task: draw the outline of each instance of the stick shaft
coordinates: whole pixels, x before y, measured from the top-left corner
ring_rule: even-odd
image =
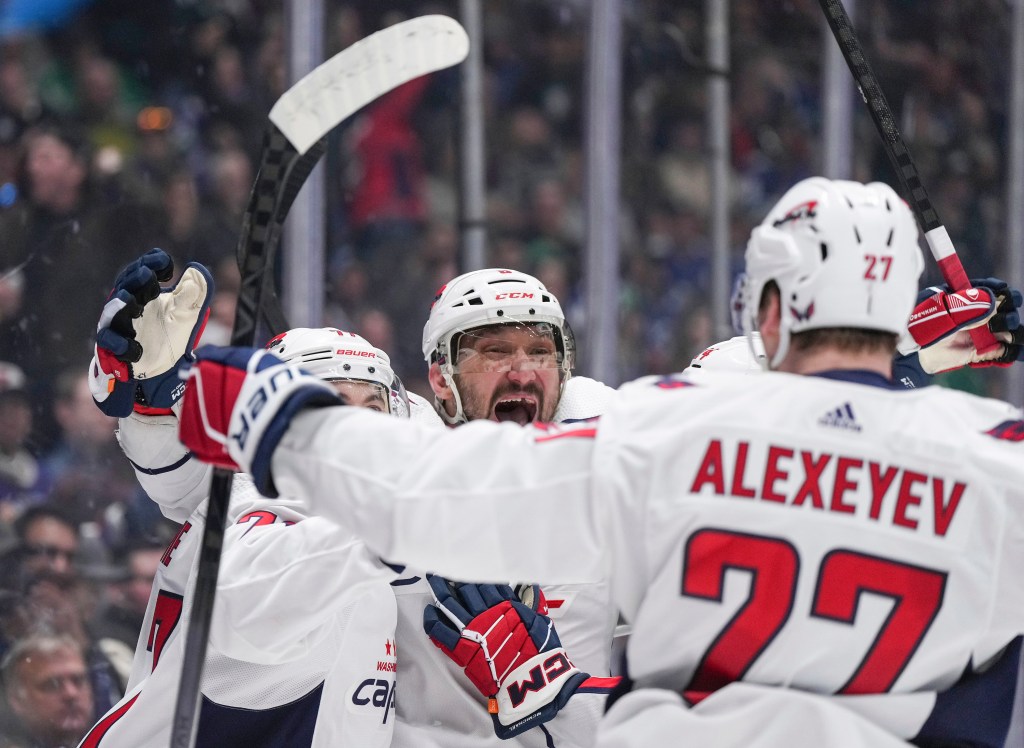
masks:
[[[882,140],[883,148],[893,167],[903,195],[916,217],[932,255],[947,285],[954,290],[969,288],[971,284],[947,232],[940,220],[921,179],[920,174],[893,116],[892,111],[864,53],[851,21],[841,0],[819,0],[827,21],[853,76]],[[978,352],[983,355],[1002,346],[987,327],[971,329],[971,337]]]

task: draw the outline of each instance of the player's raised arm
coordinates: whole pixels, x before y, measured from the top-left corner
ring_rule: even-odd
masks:
[[[595,424],[521,427],[482,422],[443,432],[385,418],[355,408],[322,408],[337,402],[318,380],[264,352],[212,348],[200,350],[186,390],[180,437],[201,460],[236,466],[252,474],[261,493],[273,496],[279,491],[308,498],[312,513],[334,519],[352,529],[383,557],[456,576],[470,573],[478,581],[525,578],[546,582],[585,581],[598,578],[610,552],[603,542],[603,508],[598,510],[590,480]]]

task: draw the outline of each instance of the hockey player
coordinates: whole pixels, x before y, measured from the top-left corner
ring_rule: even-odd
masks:
[[[491,268],[462,274],[440,288],[424,327],[423,349],[437,412],[450,426],[481,420],[526,424],[538,421],[577,421],[600,415],[613,389],[591,379],[572,376],[576,345],[558,300],[533,276],[509,269]],[[450,607],[434,603],[439,595],[452,603],[464,588],[415,570],[403,570],[401,578],[392,583],[398,604],[398,638],[402,646],[401,675],[403,693],[432,695],[428,698],[400,698],[393,745],[399,748],[479,746],[546,746],[553,739],[550,726],[538,726],[545,718],[523,706],[514,717],[487,714],[486,688],[464,663],[451,662],[444,654],[445,622],[452,616]],[[584,583],[545,586],[541,596],[534,586],[520,587],[528,593],[531,620],[541,621],[547,614],[557,628],[557,635],[580,669],[597,677],[609,675],[611,646],[617,617],[607,580],[595,578]],[[577,701],[571,719],[561,716],[556,746],[588,745],[603,704],[599,696]],[[510,588],[489,591],[495,604],[505,604]],[[588,681],[587,691],[606,692],[608,684],[595,678]],[[461,601],[478,616],[489,606]]]
[[[246,475],[235,476],[218,581],[217,600],[203,675],[196,746],[389,746],[395,718],[395,602],[388,582],[395,576],[355,538],[335,524],[306,515],[298,502],[260,497]],[[190,358],[212,295],[212,283],[203,266],[191,264],[174,287],[161,292],[157,279],[170,276],[170,257],[154,250],[121,274],[101,322],[92,374],[98,404],[119,419],[119,440],[145,489],[167,516],[183,524],[163,556],[154,584],[125,697],[88,734],[81,746],[164,747],[168,744],[206,510],[210,468],[198,462],[178,443],[173,394],[179,363]],[[356,335],[331,328],[299,329],[275,337],[267,347],[325,381],[345,403],[408,419],[410,403],[385,354]],[[422,398],[413,407],[421,418],[439,420]],[[112,405],[127,402],[129,413]]]
[[[476,422],[440,435],[347,408],[288,407],[297,394],[325,388],[300,374],[291,393],[277,397],[267,385],[290,369],[262,352],[203,350],[186,390],[180,435],[203,460],[217,459],[224,449],[264,489],[304,497],[316,512],[350,526],[384,555],[461,577],[572,582],[611,577],[614,600],[634,626],[627,653],[633,686],[606,714],[600,745],[812,746],[1005,745],[1015,701],[1024,623],[1024,590],[1017,579],[1024,562],[1024,470],[1019,453],[1024,413],[1006,403],[939,388],[905,389],[891,379],[896,340],[906,327],[922,266],[917,229],[909,209],[889,187],[813,178],[792,187],[752,235],[746,253],[745,330],[760,332],[771,371],[755,376],[725,374],[697,385],[684,376],[643,379],[622,388],[599,422],[528,429]],[[505,693],[520,693],[559,675],[560,661],[500,676]],[[245,416],[253,424],[249,442],[211,440],[199,425],[200,403],[220,434]],[[250,370],[238,397],[226,403],[206,386],[242,364]],[[254,393],[268,398],[258,414],[246,405]]]

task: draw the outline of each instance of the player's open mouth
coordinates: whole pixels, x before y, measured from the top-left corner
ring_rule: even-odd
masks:
[[[533,422],[538,412],[537,402],[531,398],[521,397],[510,397],[499,400],[494,407],[494,418],[499,422],[511,421],[523,425]]]

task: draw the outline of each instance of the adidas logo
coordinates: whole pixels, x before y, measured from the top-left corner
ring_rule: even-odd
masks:
[[[853,412],[851,404],[848,402],[843,405],[835,409],[828,412],[817,421],[819,425],[845,429],[858,432],[862,430]]]

